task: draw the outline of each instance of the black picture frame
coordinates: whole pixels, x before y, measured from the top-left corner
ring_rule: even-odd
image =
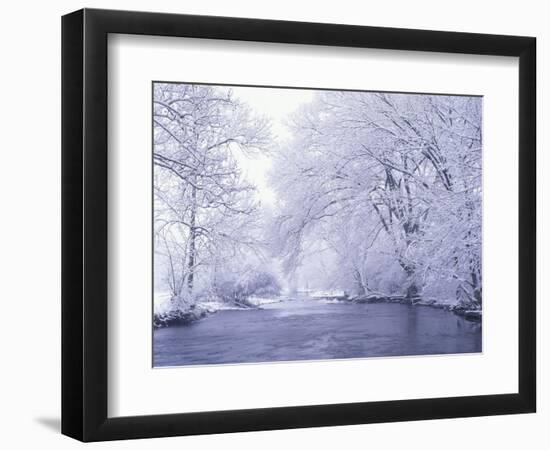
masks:
[[[530,37],[462,33],[234,18],[84,9],[62,17],[62,433],[83,441],[92,441],[356,424],[536,412],[536,52],[536,38]],[[519,57],[519,292],[519,384],[517,393],[473,396],[271,408],[109,418],[107,414],[108,387],[107,328],[107,260],[108,240],[107,217],[107,37],[110,33],[201,38],[385,49],[509,56]]]

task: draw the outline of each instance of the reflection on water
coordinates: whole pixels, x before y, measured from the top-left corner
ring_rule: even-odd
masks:
[[[481,327],[479,323],[470,322],[445,310],[428,307],[393,304],[354,304],[344,303],[330,304],[310,300],[306,301],[293,301],[264,305],[262,310],[221,311],[205,319],[187,326],[173,327],[154,330],[154,366],[175,366],[188,365],[355,358],[383,356],[468,353],[481,352]]]

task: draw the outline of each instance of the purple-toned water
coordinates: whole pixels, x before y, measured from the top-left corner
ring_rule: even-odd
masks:
[[[307,300],[303,301],[289,301],[267,305],[258,310],[235,310],[221,311],[190,325],[158,329],[154,331],[153,353],[155,366],[173,366],[283,361],[358,358],[382,356],[445,354],[481,352],[481,323],[470,322],[446,310],[429,307],[382,303],[374,304],[328,303]]]

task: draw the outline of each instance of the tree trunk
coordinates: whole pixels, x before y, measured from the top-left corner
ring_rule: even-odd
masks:
[[[420,290],[416,282],[415,275],[416,270],[414,266],[406,264],[401,264],[407,276],[407,283],[406,298],[412,302],[420,296]]]
[[[192,186],[192,195],[191,193],[192,201],[191,209],[190,226],[189,249],[188,272],[188,276],[187,280],[188,288],[189,293],[192,293],[193,289],[194,279],[194,274],[196,255],[195,256],[196,246],[196,230],[195,226],[196,222],[196,187]]]
[[[357,294],[360,296],[365,296],[367,293],[367,288],[363,282],[362,277],[358,270],[354,270],[354,279],[355,281]]]
[[[478,304],[481,309],[482,303],[482,290],[481,281],[476,270],[472,270],[471,272],[471,276],[473,288],[473,296],[475,300]]]

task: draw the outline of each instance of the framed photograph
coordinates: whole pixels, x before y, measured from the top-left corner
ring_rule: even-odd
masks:
[[[536,38],[309,23],[84,9],[62,17],[62,287],[62,433],[83,441],[94,441],[535,412],[536,398],[536,192]]]

